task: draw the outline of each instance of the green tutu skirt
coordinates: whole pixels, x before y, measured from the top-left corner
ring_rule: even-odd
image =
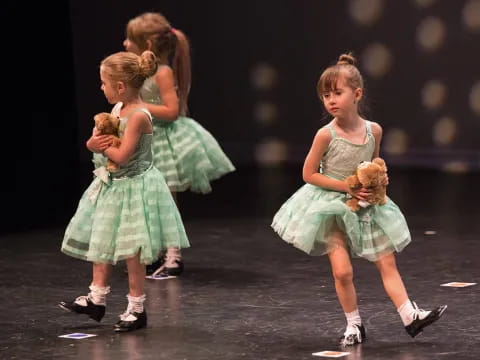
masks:
[[[351,211],[346,205],[346,194],[321,188],[310,184],[306,184],[290,197],[282,206],[273,218],[272,227],[280,236],[284,240],[299,249],[311,255],[324,255],[336,246],[337,237],[333,236],[336,231],[344,232],[345,244],[352,256],[365,258],[374,262],[384,255],[395,251],[400,252],[411,240],[410,233],[405,218],[396,204],[390,199],[383,205],[370,206],[357,212]]]
[[[164,176],[168,186],[172,191],[179,192],[190,190],[197,193],[207,193],[211,191],[210,181],[214,180],[230,172],[235,171],[234,167],[213,136],[196,121],[187,117],[180,117],[173,122],[166,122],[154,121],[154,136],[153,140],[154,164]]]
[[[62,253],[81,259],[98,263],[110,263],[114,265],[117,261],[133,257],[140,251],[140,261],[145,264],[149,264],[156,260],[160,251],[169,247],[186,248],[190,246],[187,238],[182,220],[175,203],[161,173],[156,168],[152,167],[141,175],[112,181],[108,184],[102,182],[99,178],[95,178],[83,195],[77,209],[66,230],[61,248]]]

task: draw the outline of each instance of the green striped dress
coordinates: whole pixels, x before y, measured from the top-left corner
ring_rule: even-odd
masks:
[[[324,255],[336,246],[332,234],[340,229],[345,235],[346,244],[352,256],[365,258],[371,261],[375,261],[384,255],[395,251],[399,252],[411,241],[410,234],[405,218],[396,204],[390,199],[383,205],[369,206],[356,212],[351,211],[345,204],[347,197],[345,193],[330,190],[309,184],[305,184],[286,201],[275,215],[271,226],[280,236],[284,240],[299,249],[311,255]],[[337,179],[342,180],[354,173],[358,164],[362,161],[371,161],[375,146],[375,139],[371,130],[371,123],[366,120],[366,140],[364,144],[355,144],[343,138],[337,136],[331,123],[325,126],[330,130],[332,138],[321,161],[320,172],[325,175]]]
[[[187,238],[182,220],[168,187],[160,171],[153,166],[152,143],[152,134],[143,134],[140,138],[134,153],[128,162],[116,172],[108,173],[105,169],[106,158],[99,154],[94,155],[95,172],[96,176],[81,198],[77,209],[66,230],[61,248],[62,252],[70,256],[97,263],[113,263],[134,256],[140,251],[140,261],[145,264],[149,264],[156,260],[160,251],[172,247],[185,248],[190,246]],[[120,136],[125,130],[130,115],[120,118]],[[112,110],[112,114],[118,116],[122,104],[118,103]],[[144,111],[150,116],[148,110],[140,108],[133,111]]]
[[[174,121],[165,121],[153,117],[154,131],[153,147],[154,155],[154,165],[162,172],[168,185],[172,191],[179,192],[188,190],[198,193],[208,193],[212,190],[209,182],[235,170],[231,162],[212,135],[196,121],[188,117],[180,116]],[[161,95],[153,77],[146,79],[141,90],[141,97],[145,102],[155,104],[162,104]]]

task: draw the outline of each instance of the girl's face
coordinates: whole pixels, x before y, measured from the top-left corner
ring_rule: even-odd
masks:
[[[337,83],[335,88],[322,94],[322,100],[326,110],[334,117],[342,117],[352,113],[352,111],[357,112],[358,100],[360,100],[361,93],[361,89],[353,89],[348,85],[344,76],[338,77]]]
[[[107,100],[110,104],[114,104],[119,101],[118,100],[118,92],[115,86],[112,82],[110,78],[106,75],[103,69],[101,68],[100,72],[101,84],[101,89],[104,93],[105,96]]]
[[[132,41],[127,38],[123,41],[123,45],[126,51],[134,53],[138,55],[141,55],[142,52],[138,45],[137,45]]]

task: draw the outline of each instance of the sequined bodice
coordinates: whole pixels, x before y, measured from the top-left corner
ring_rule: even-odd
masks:
[[[140,95],[142,99],[144,102],[159,105],[163,103],[161,97],[159,89],[155,82],[154,77],[150,77],[145,80],[140,90]]]
[[[110,174],[113,179],[136,176],[146,171],[153,164],[152,142],[153,134],[142,134],[139,139],[134,152],[127,163],[119,167],[117,171]],[[139,108],[134,110],[128,115],[124,117],[120,117],[119,134],[120,138],[122,138],[128,123],[128,119],[134,112],[141,111],[145,112],[151,120],[151,116],[147,109],[143,108]],[[107,158],[100,154],[94,154],[93,162],[94,162],[96,168],[105,165]],[[116,116],[119,116],[122,103],[116,104],[111,113]]]
[[[363,161],[371,161],[375,147],[375,139],[371,131],[371,123],[366,120],[366,141],[362,144],[355,144],[346,139],[337,136],[335,131],[331,123],[325,126],[331,131],[332,138],[323,156],[320,166],[320,172],[325,175],[337,179],[342,180],[354,173],[359,163]]]

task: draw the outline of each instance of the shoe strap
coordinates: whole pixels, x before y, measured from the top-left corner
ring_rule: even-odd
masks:
[[[344,333],[344,337],[349,337],[347,336],[355,335],[359,337],[360,340],[361,338],[360,325],[352,324],[354,325],[347,325],[347,327]]]
[[[351,341],[348,340],[353,339],[354,339],[356,335],[357,341],[361,343],[363,339],[361,334],[360,327],[361,325],[354,324],[352,325],[347,325],[347,327],[342,340],[341,342],[343,346],[353,345]]]
[[[80,296],[76,298],[74,302],[75,304],[86,307],[88,304],[89,296]]]
[[[136,321],[138,319],[136,315],[128,310],[122,314],[119,315],[120,319],[120,320],[125,321]]]
[[[415,311],[414,316],[414,320],[417,319],[422,315],[423,315],[423,318],[428,315],[431,311],[427,311],[419,308],[416,303],[412,301],[412,305]]]

